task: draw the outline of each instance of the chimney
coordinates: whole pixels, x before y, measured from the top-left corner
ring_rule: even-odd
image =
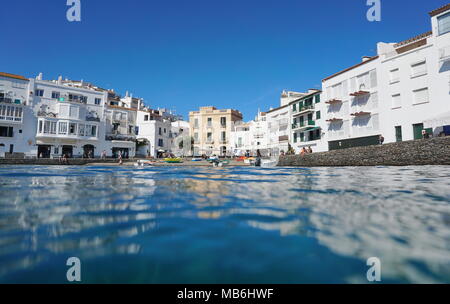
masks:
[[[43,78],[43,73],[39,73],[39,75],[35,78],[38,80],[42,80]]]
[[[61,75],[58,77],[58,81],[57,82],[59,86],[60,84],[61,86],[62,82],[63,79]]]

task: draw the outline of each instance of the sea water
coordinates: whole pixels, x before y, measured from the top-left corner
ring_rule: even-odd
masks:
[[[94,166],[90,167],[0,166],[0,283],[67,283],[67,258],[76,257],[81,261],[81,279],[83,283],[367,283],[368,259],[375,256],[381,262],[381,283],[450,283],[450,166],[420,167],[276,168],[270,169],[243,167],[150,167],[146,168]]]

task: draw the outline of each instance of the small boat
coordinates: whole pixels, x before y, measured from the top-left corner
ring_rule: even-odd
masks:
[[[192,161],[197,162],[204,160],[201,158],[193,158]]]
[[[256,160],[255,158],[251,157],[252,158],[248,158],[244,159],[244,163],[249,164],[253,164]]]
[[[169,163],[181,163],[183,162],[181,158],[166,158],[165,157],[164,162]]]
[[[278,160],[276,159],[270,159],[266,160],[262,160],[261,163],[261,167],[264,168],[273,168],[277,166],[278,164]]]
[[[230,164],[230,161],[229,160],[225,160],[223,161],[213,161],[212,163],[214,168],[215,167],[224,167]]]
[[[138,160],[134,165],[135,167],[142,168],[146,166],[152,166],[153,164],[152,162],[144,160]]]

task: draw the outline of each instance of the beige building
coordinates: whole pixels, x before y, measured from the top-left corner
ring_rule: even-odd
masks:
[[[199,111],[194,111],[189,113],[190,131],[194,141],[194,155],[197,156],[204,154],[208,155],[231,156],[233,149],[231,139],[231,133],[235,122],[242,121],[243,117],[240,111],[229,109],[220,110],[214,107],[210,106],[208,107],[201,107]]]

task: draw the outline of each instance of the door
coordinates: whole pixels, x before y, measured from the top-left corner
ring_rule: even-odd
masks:
[[[422,133],[422,129],[423,131],[424,127],[423,123],[419,123],[421,124],[414,124],[413,126],[413,130],[414,140],[421,139],[423,138]]]
[[[62,147],[62,155],[66,155],[68,158],[72,158],[73,156],[73,146],[66,146],[66,145]]]
[[[396,126],[395,129],[396,142],[401,142],[402,140],[402,127],[400,126]]]
[[[14,151],[14,146],[15,145],[11,144],[10,145],[9,153],[12,154]]]
[[[47,145],[39,145],[38,148],[38,158],[50,158],[51,150],[51,146]]]

